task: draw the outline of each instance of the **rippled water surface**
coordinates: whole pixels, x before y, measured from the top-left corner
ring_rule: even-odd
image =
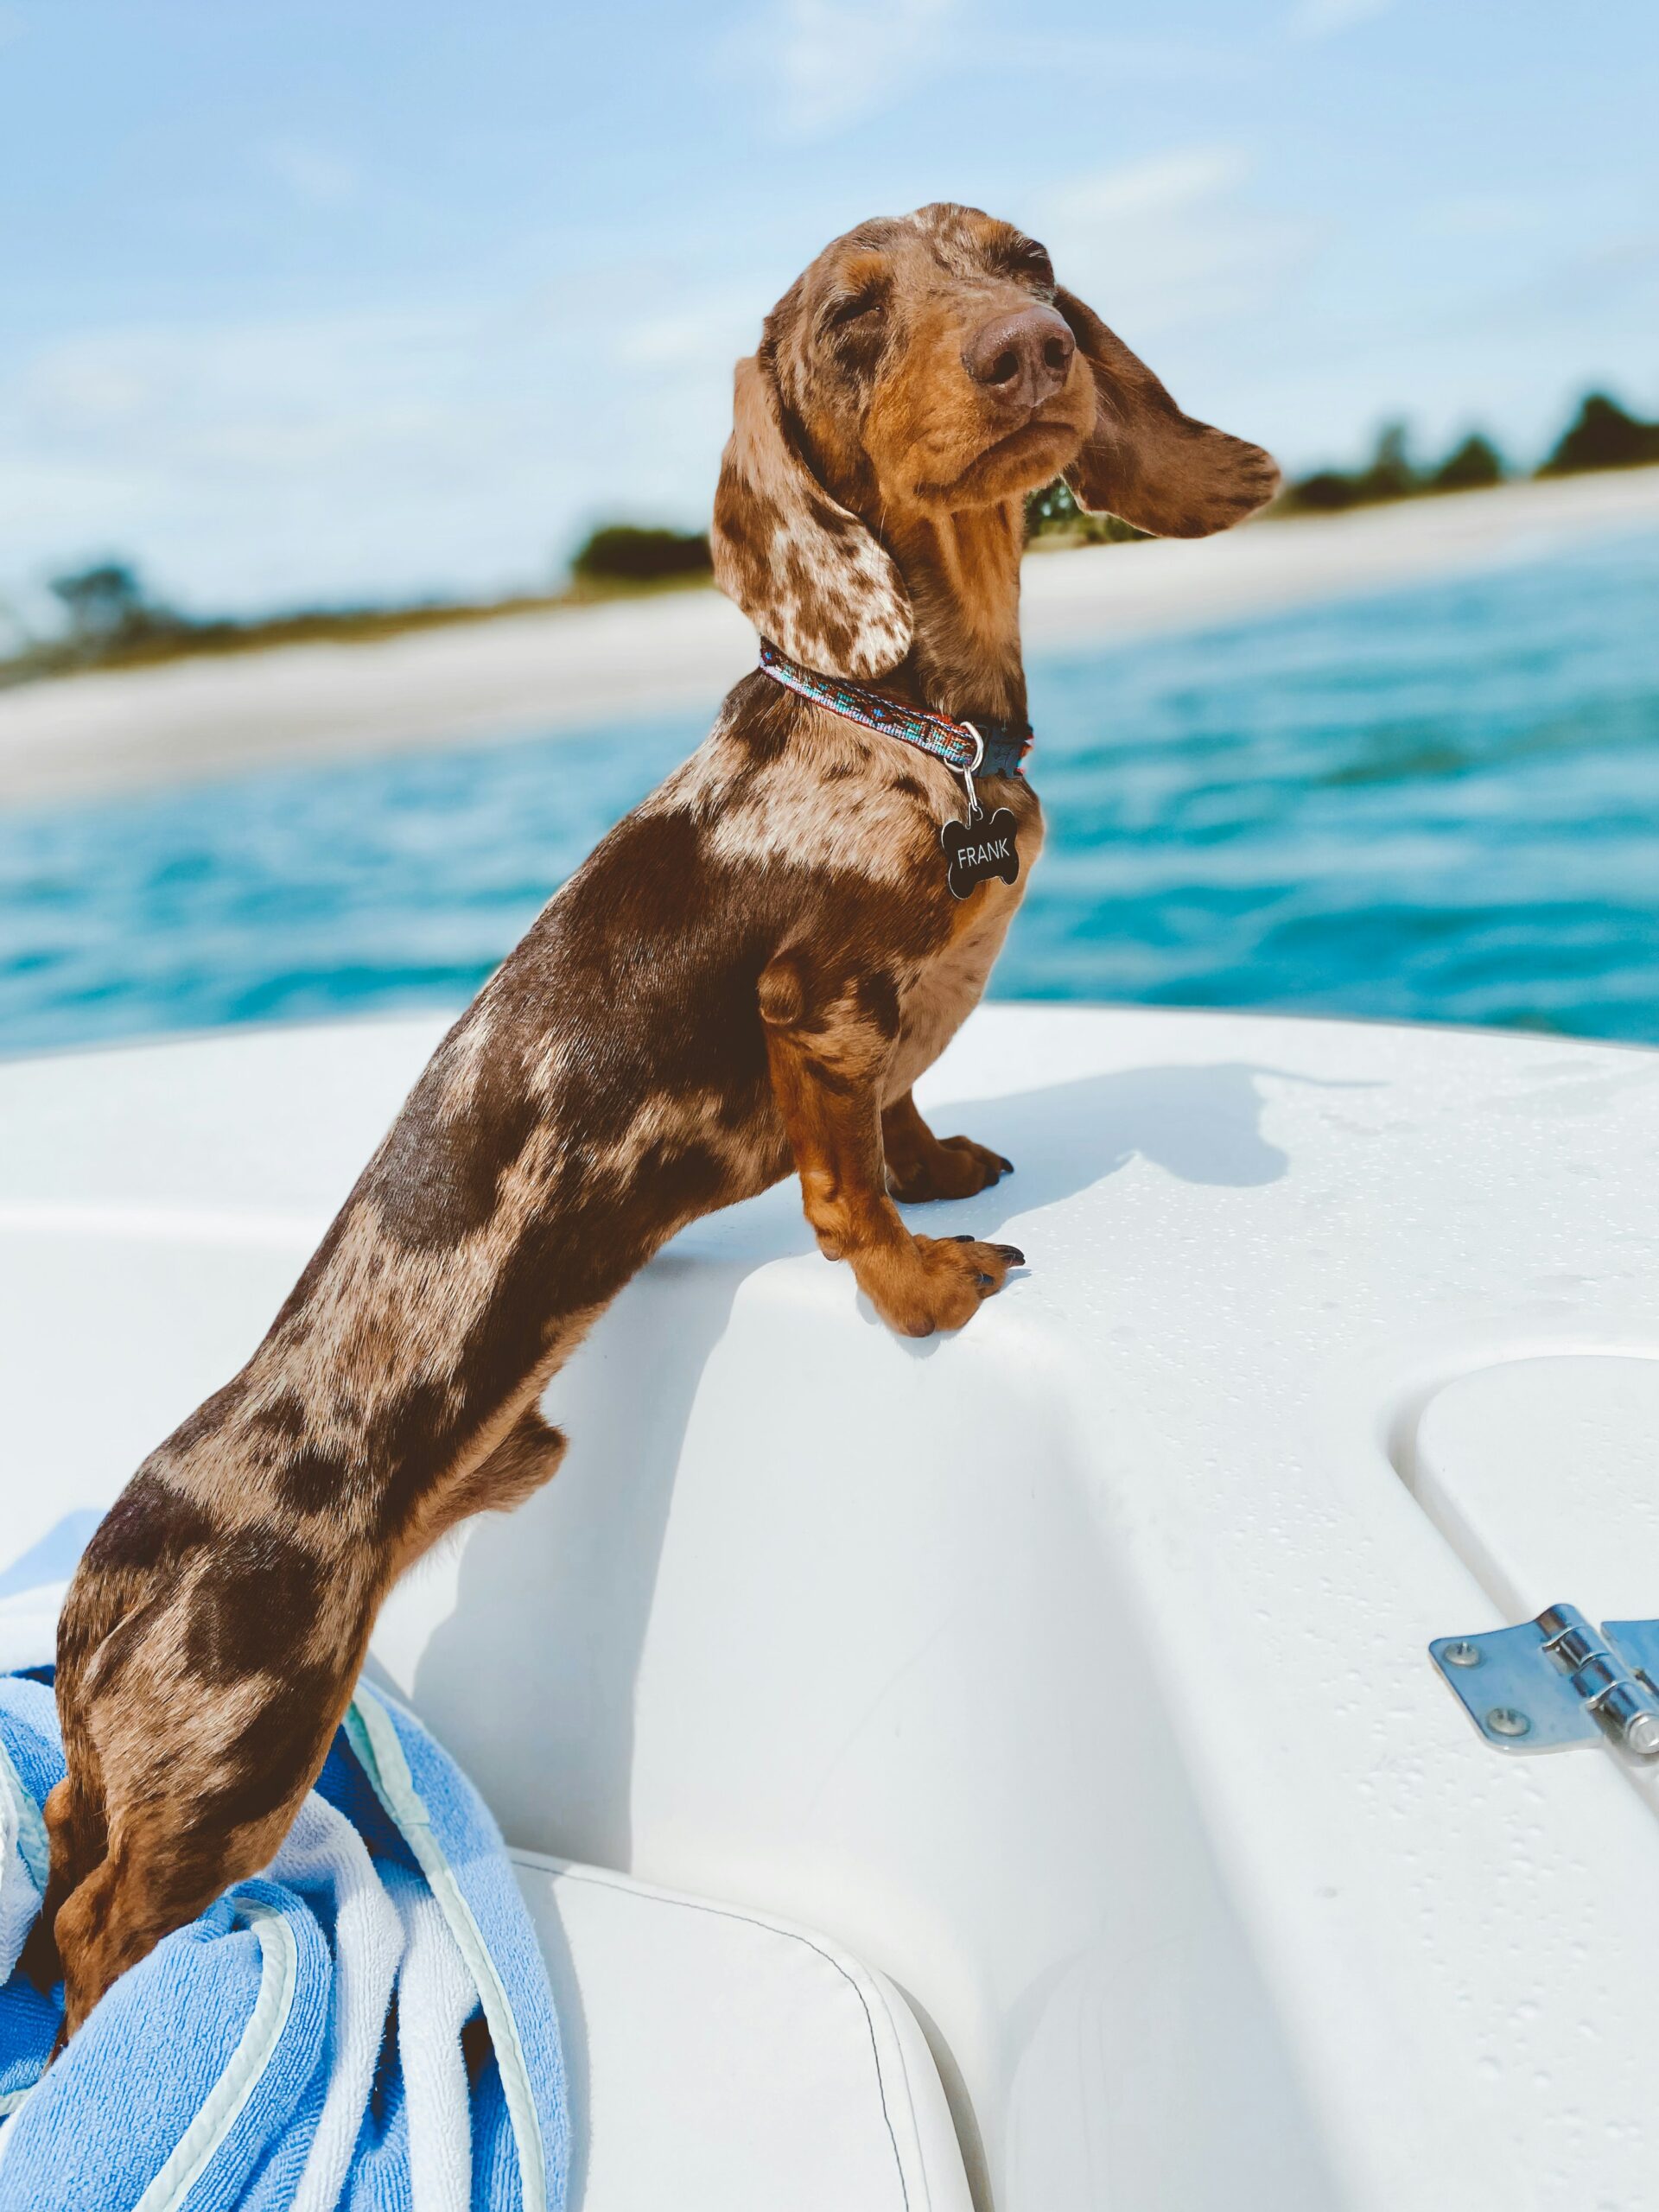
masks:
[[[1000,995],[1238,1006],[1503,1024],[1659,1042],[1659,536],[1608,543],[1543,563],[1109,651],[1049,654],[1032,664],[1035,779],[1050,817],[1050,843],[993,984]],[[359,765],[268,772],[178,792],[0,816],[0,1046],[10,1051],[182,1027],[464,1001],[603,830],[702,738],[705,715]]]

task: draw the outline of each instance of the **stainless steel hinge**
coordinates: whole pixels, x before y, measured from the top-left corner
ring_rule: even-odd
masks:
[[[1575,1607],[1566,1604],[1550,1606],[1532,1622],[1483,1634],[1436,1639],[1429,1647],[1432,1658],[1487,1742],[1503,1751],[1526,1753],[1553,1751],[1602,1740],[1645,1761],[1659,1755],[1659,1620],[1609,1621],[1599,1632]]]

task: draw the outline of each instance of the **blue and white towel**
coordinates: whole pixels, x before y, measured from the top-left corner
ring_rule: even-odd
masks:
[[[41,2073],[60,2021],[60,1992],[46,1999],[16,1968],[45,1882],[47,1850],[40,1806],[64,1770],[48,1669],[0,1676],[0,2212],[563,2212],[569,2130],[558,2033],[544,1966],[494,1821],[461,1773],[396,1701],[361,1684],[318,1782],[272,1866],[168,1939],[113,1986],[57,2063]]]

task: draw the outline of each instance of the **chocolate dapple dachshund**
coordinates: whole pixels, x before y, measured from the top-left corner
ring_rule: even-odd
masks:
[[[741,363],[713,519],[715,575],[768,641],[762,664],[732,690],[705,744],[597,846],[447,1036],[250,1362],[146,1461],[97,1532],[76,1574],[60,1628],[57,1694],[69,1771],[48,1803],[52,1868],[35,1961],[63,1970],[71,2034],[116,1976],[274,1853],[321,1764],[387,1591],[414,1560],[466,1516],[516,1506],[553,1475],[565,1445],[537,1409],[545,1382],[631,1275],[687,1222],[798,1173],[808,1222],[891,1328],[914,1336],[962,1327],[1022,1256],[1007,1244],[914,1233],[894,1204],[969,1196],[1009,1165],[985,1146],[929,1130],[911,1090],[979,999],[1043,836],[1039,802],[1018,766],[1027,711],[1017,619],[1025,494],[1064,473],[1080,500],[1160,535],[1202,536],[1240,521],[1272,495],[1277,471],[1263,451],[1192,419],[1014,227],[946,204],[855,229],[821,254],[769,315],[758,353]]]

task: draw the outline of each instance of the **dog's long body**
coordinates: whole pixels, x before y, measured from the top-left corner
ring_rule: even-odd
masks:
[[[514,1506],[554,1472],[564,1445],[537,1410],[545,1381],[632,1273],[685,1222],[798,1172],[809,1222],[893,1327],[912,1333],[961,1326],[1021,1256],[1003,1244],[913,1235],[893,1202],[971,1195],[1007,1165],[967,1139],[936,1140],[912,1106],[910,1089],[978,1000],[1042,840],[1039,803],[1023,777],[986,779],[983,801],[1014,815],[1021,872],[956,899],[947,887],[940,828],[964,812],[962,785],[943,764],[755,676],[734,689],[705,746],[599,845],[449,1033],[251,1360],[145,1463],[92,1541],[60,1625],[58,1695],[70,1774],[48,1804],[53,1869],[35,1963],[61,1955],[70,2032],[116,1974],[272,1854],[321,1763],[391,1584],[442,1532],[476,1510]],[[956,715],[1024,720],[1016,599],[1024,491],[1066,466],[1098,503],[1189,534],[1237,518],[1273,487],[1265,455],[1189,420],[1085,308],[1055,291],[1038,248],[972,211],[943,207],[838,241],[771,318],[760,356],[740,367],[738,420],[716,502],[720,580],[785,648],[810,664]],[[881,287],[889,333],[873,351],[860,300]],[[1120,425],[1150,410],[1138,443]]]

